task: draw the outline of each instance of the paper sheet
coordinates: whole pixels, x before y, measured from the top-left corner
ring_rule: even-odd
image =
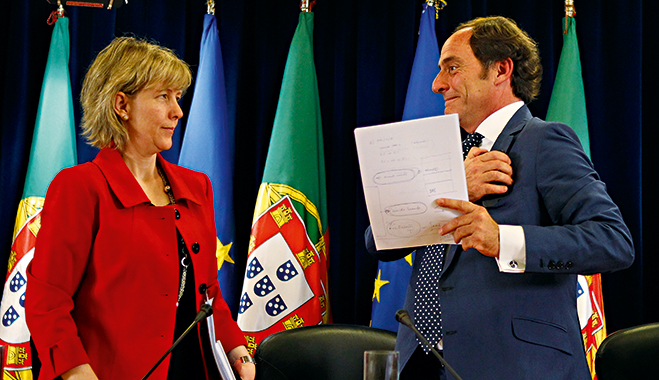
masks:
[[[454,244],[452,233],[443,237],[437,232],[442,225],[459,215],[456,211],[439,208],[434,201],[439,198],[468,199],[458,119],[457,114],[447,115],[354,129],[363,186],[371,226],[377,249],[387,249],[422,246],[441,243]]]
[[[212,314],[207,317],[208,329],[209,336],[214,357],[217,366],[221,376],[223,380],[236,380],[233,371],[226,354],[220,341],[216,339],[214,328],[214,323]],[[212,305],[213,298],[209,300],[207,300],[207,304]]]

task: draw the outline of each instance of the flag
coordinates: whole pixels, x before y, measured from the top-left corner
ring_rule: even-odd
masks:
[[[24,301],[27,277],[26,268],[33,256],[36,236],[40,228],[40,215],[48,186],[53,177],[62,169],[76,164],[76,143],[71,89],[69,73],[69,20],[61,16],[55,23],[50,46],[36,119],[25,185],[16,218],[0,312],[2,316],[2,324],[0,328],[0,343],[6,347],[4,378],[19,379],[32,379],[32,354],[30,348],[30,333],[25,321]]]
[[[300,13],[298,25],[292,40],[285,69],[262,181],[256,202],[238,316],[238,325],[246,333],[249,349],[252,354],[263,338],[277,331],[331,322],[328,293],[328,234],[323,137],[317,81],[313,53],[314,13]]]
[[[571,126],[577,134],[587,155],[590,157],[589,139],[585,97],[578,44],[575,27],[576,22],[573,17],[566,17],[567,29],[565,34],[558,68],[547,113],[547,120],[563,122]]]
[[[233,190],[234,166],[234,146],[229,124],[222,56],[216,17],[207,13],[204,17],[203,30],[200,51],[200,58],[195,87],[179,158],[179,165],[203,172],[208,175],[212,184],[214,195],[215,220],[217,236],[217,248],[216,252],[219,282],[225,300],[234,314],[237,312],[239,287],[235,273],[235,265],[232,246],[235,239],[235,230]]]
[[[590,156],[588,129],[585,98],[578,43],[576,33],[576,22],[573,17],[567,17],[562,20],[566,26],[563,38],[563,46],[555,81],[547,113],[547,120],[560,122],[570,125],[577,134],[587,155]],[[595,356],[597,349],[606,336],[606,332],[600,274],[589,276],[579,276],[577,290],[577,305],[584,343],[592,378],[596,379],[594,364]]]
[[[403,115],[403,120],[407,120],[442,115],[444,111],[444,101],[442,95],[433,93],[431,85],[437,73],[437,68],[439,60],[439,50],[435,30],[435,18],[436,12],[432,4],[424,3],[419,30],[419,37],[407,91]],[[412,271],[413,258],[414,252],[405,258],[391,262],[379,262],[372,300],[371,326],[392,331],[398,331],[398,324],[394,317],[397,310],[403,307],[406,294],[406,290]]]

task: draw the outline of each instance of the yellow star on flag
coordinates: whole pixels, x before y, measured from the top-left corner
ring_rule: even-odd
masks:
[[[232,245],[232,241],[226,245],[223,245],[217,237],[217,245],[216,254],[218,271],[220,270],[224,262],[226,261],[230,263],[235,264],[235,263],[229,254]]]
[[[375,280],[374,292],[373,295],[372,299],[377,299],[378,304],[380,301],[380,288],[385,285],[389,283],[389,281],[385,281],[381,280],[381,270],[378,271],[378,276]]]

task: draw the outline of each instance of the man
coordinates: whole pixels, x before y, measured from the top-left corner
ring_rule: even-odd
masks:
[[[453,232],[456,245],[418,248],[404,306],[420,329],[441,350],[446,360],[463,379],[566,379],[590,379],[576,309],[577,274],[589,274],[619,270],[632,265],[634,254],[631,235],[570,126],[534,119],[525,105],[538,95],[542,70],[535,42],[511,20],[499,16],[476,19],[461,25],[445,43],[440,54],[440,71],[433,83],[433,90],[444,95],[447,113],[457,113],[464,132],[477,132],[483,136],[479,147],[472,147],[466,156],[465,163],[470,202],[438,198],[437,204],[464,214],[441,226],[438,232],[442,235]],[[410,330],[400,326],[396,347],[400,352],[401,379],[453,379],[439,365],[435,357],[426,353]],[[366,232],[367,249],[381,260],[388,261],[404,256],[411,250],[376,251],[370,228]],[[481,139],[470,135],[469,141]]]

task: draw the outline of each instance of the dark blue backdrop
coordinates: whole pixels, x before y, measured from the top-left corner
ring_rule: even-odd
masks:
[[[315,52],[324,127],[330,211],[331,301],[335,322],[368,324],[376,262],[365,253],[362,235],[368,222],[359,178],[353,136],[354,127],[400,120],[416,42],[421,0],[384,0],[378,1],[318,0],[315,10]],[[577,31],[580,44],[587,101],[592,160],[619,206],[635,240],[637,260],[629,270],[603,276],[606,316],[610,331],[659,319],[656,295],[659,279],[654,273],[659,259],[644,244],[643,231],[657,231],[656,205],[642,202],[643,189],[654,190],[656,170],[642,172],[644,161],[649,168],[651,148],[643,150],[642,140],[656,146],[657,131],[649,113],[643,130],[643,96],[656,88],[656,75],[642,77],[643,67],[652,63],[641,52],[657,50],[657,32],[645,19],[657,14],[655,1],[577,1]],[[223,50],[231,124],[236,126],[236,167],[235,196],[238,266],[244,266],[253,209],[265,159],[288,48],[298,20],[298,0],[218,1],[216,6]],[[0,26],[0,74],[3,82],[0,97],[0,269],[6,266],[16,210],[25,178],[30,145],[52,27],[45,22],[53,7],[44,0],[15,1],[4,5],[5,20]],[[205,0],[133,0],[116,11],[70,7],[71,62],[70,66],[77,121],[81,117],[77,101],[83,74],[95,54],[115,36],[130,33],[151,38],[173,49],[196,70]],[[540,99],[529,105],[536,116],[544,117],[562,44],[563,1],[511,0],[449,0],[437,23],[438,40],[442,43],[457,24],[477,16],[498,14],[512,17],[539,42],[545,71]],[[79,163],[91,160],[97,151],[78,141]],[[164,154],[170,161],[177,162],[184,119],[172,149]],[[184,110],[189,109],[190,95],[183,99]]]

